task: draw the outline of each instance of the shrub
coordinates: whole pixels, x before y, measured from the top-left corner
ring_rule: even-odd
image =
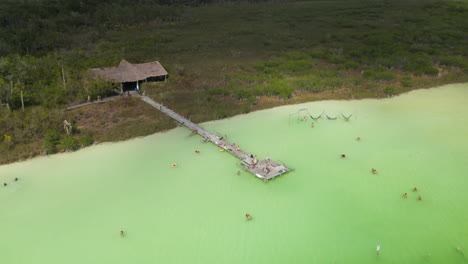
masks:
[[[338,64],[344,63],[346,61],[344,57],[345,56],[334,55],[332,54],[328,56],[328,59],[331,63]]]
[[[241,108],[241,113],[248,113],[252,110],[251,109],[250,107],[246,105],[242,105]]]
[[[71,136],[67,136],[67,137],[61,139],[59,145],[59,147],[63,150],[75,150],[79,148],[79,144],[78,140]]]
[[[57,151],[57,145],[60,143],[61,135],[56,131],[51,130],[46,133],[45,138],[44,146],[43,147],[46,152],[50,154],[56,153]]]
[[[286,56],[287,59],[292,60],[305,60],[309,58],[309,57],[306,53],[299,51],[289,51],[291,52],[287,52],[285,56]]]
[[[326,51],[322,50],[315,50],[310,53],[310,56],[314,58],[318,58],[322,59],[327,58],[327,54]]]
[[[227,88],[223,88],[219,87],[221,88],[212,88],[207,92],[211,95],[229,95],[230,93],[230,92]]]
[[[384,72],[377,72],[374,77],[375,80],[381,81],[385,81],[389,82],[394,81],[397,77],[397,75],[395,73],[386,71]]]
[[[397,75],[395,73],[386,71],[377,72],[372,70],[365,70],[363,76],[364,77],[368,79],[379,81],[389,82],[394,81],[397,77]]]
[[[410,61],[404,66],[404,70],[412,72],[417,75],[421,75],[425,74],[430,75],[436,75],[440,72],[437,68],[433,67],[432,63],[427,59],[425,58],[417,58],[415,59]]]
[[[233,96],[237,99],[240,100],[250,98],[252,94],[251,91],[244,87],[236,87],[232,92]]]
[[[90,80],[86,83],[85,90],[87,97],[88,95],[92,98],[97,98],[97,96],[106,97],[104,96],[114,95],[114,90],[118,89],[114,83],[114,85],[109,83],[109,82],[102,80]]]
[[[412,87],[413,85],[413,81],[411,77],[407,76],[408,77],[403,77],[400,81],[401,85],[404,87]]]
[[[355,78],[350,78],[349,81],[352,85],[360,85],[364,84],[364,79],[359,77],[353,77]]]
[[[468,60],[465,58],[461,56],[446,56],[448,57],[443,57],[439,59],[440,64],[449,66],[453,66],[457,67],[464,68],[468,67]]]
[[[392,85],[388,86],[384,89],[384,93],[387,95],[392,95],[395,93],[395,89],[394,86],[390,86]]]
[[[278,80],[270,84],[262,85],[255,87],[254,91],[255,95],[276,96],[280,97],[285,99],[290,97],[293,93],[293,89],[291,88],[289,83],[283,80]]]
[[[317,78],[314,76],[310,77],[308,77],[301,79],[293,81],[293,85],[296,89],[316,93],[320,92],[324,90],[324,87],[321,81],[321,79]]]
[[[374,78],[376,74],[375,71],[371,70],[365,70],[363,74],[363,77],[368,79],[372,79]]]
[[[348,70],[353,70],[359,68],[359,64],[353,61],[348,61],[344,64],[344,68]]]
[[[288,71],[293,73],[297,73],[306,71],[310,69],[310,68],[314,66],[314,63],[310,61],[306,60],[288,60],[283,64],[279,67],[283,70]]]
[[[86,135],[79,137],[79,139],[78,140],[81,146],[88,146],[94,143],[93,139],[91,135]]]
[[[216,114],[218,118],[218,119],[222,119],[227,117],[228,115],[228,113],[226,111],[222,110],[218,110],[217,109]]]

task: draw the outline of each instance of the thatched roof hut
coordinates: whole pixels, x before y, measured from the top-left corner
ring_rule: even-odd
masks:
[[[101,78],[108,81],[116,83],[122,83],[122,87],[133,89],[139,89],[139,82],[146,81],[152,81],[165,80],[168,74],[161,64],[157,61],[147,63],[137,64],[132,64],[127,61],[123,59],[117,67],[99,68],[95,68],[91,69],[91,75],[95,78]]]

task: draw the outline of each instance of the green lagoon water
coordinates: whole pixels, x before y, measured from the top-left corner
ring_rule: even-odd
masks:
[[[468,253],[468,84],[458,84],[431,89],[414,91],[394,98],[381,100],[327,101],[280,107],[201,125],[205,128],[228,135],[228,140],[263,158],[267,156],[284,163],[295,170],[267,183],[245,172],[237,175],[239,161],[228,153],[219,151],[213,144],[202,144],[199,136],[188,137],[189,131],[183,128],[115,144],[100,144],[77,152],[44,157],[0,167],[0,183],[7,182],[7,187],[0,186],[0,263],[10,264],[137,263],[458,263],[468,263],[468,256],[464,256],[455,248],[460,247]],[[320,119],[311,129],[311,121],[304,122],[288,115],[302,108],[308,108],[315,116],[323,111],[331,116],[353,114],[349,122]],[[381,255],[377,256],[375,247],[381,244]],[[254,216],[250,222],[245,219],[246,212]],[[371,173],[371,167],[380,171],[376,176]],[[125,238],[120,237],[119,230],[126,230]],[[180,164],[177,168],[170,167],[173,162]],[[412,191],[413,187],[419,188],[418,194]],[[401,197],[407,191],[408,198]]]

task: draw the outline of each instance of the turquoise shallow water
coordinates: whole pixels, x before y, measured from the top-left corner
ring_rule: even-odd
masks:
[[[210,144],[202,144],[200,137],[188,137],[189,131],[183,128],[115,144],[102,144],[75,152],[44,157],[0,167],[0,181],[8,183],[7,187],[0,186],[0,263],[243,263],[468,263],[467,259],[457,250],[457,246],[468,251],[468,117],[468,84],[458,84],[431,89],[414,91],[395,98],[381,100],[327,101],[280,107],[201,125],[205,128],[228,135],[228,140],[263,158],[267,156],[284,163],[295,170],[267,183],[245,172],[238,175],[238,160]],[[324,111],[329,115],[353,114],[349,122],[320,120],[311,129],[311,121],[304,122],[288,115],[306,106],[314,116]],[[245,220],[246,212],[254,216],[250,222]],[[381,244],[381,255],[377,256],[375,247]],[[380,171],[376,176],[371,173],[371,167]],[[125,238],[120,237],[119,230],[126,230]],[[177,168],[170,167],[173,162],[180,164]],[[401,197],[406,191],[408,198]],[[420,189],[416,194],[413,187]]]

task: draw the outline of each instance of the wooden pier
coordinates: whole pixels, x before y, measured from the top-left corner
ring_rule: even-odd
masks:
[[[203,137],[206,143],[209,141],[242,160],[241,164],[244,169],[245,170],[253,174],[257,177],[266,181],[274,178],[290,171],[290,169],[283,165],[268,158],[265,160],[259,160],[255,157],[251,156],[240,148],[228,142],[222,138],[204,129],[168,108],[146,96],[141,96],[142,100],[177,121],[177,122]]]

